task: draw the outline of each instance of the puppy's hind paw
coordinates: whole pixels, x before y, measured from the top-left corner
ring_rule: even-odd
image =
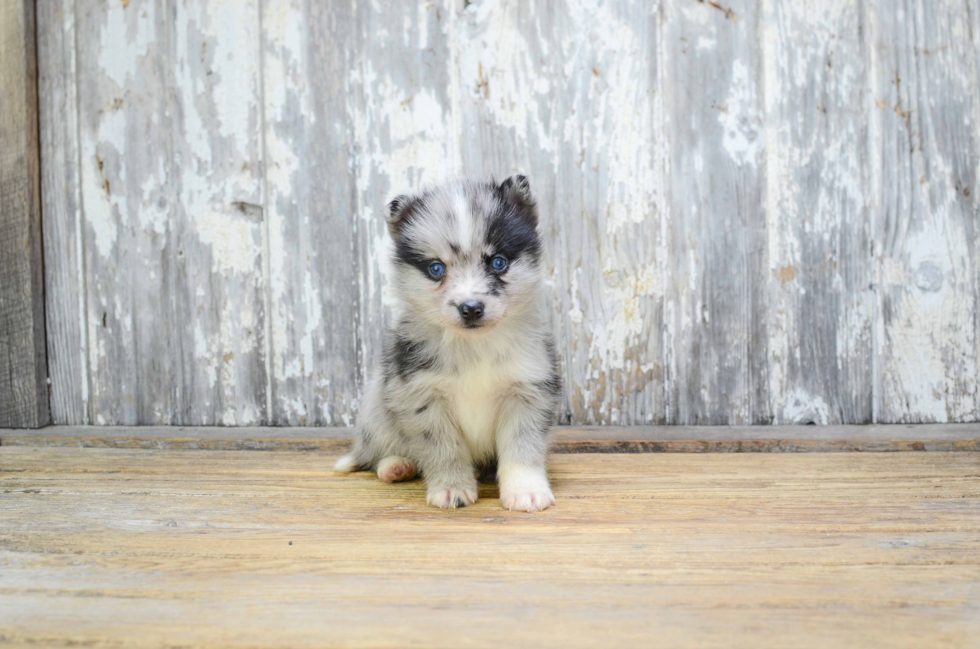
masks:
[[[475,487],[471,488],[465,488],[458,487],[454,488],[438,488],[429,490],[427,496],[427,504],[444,509],[449,508],[457,508],[472,505],[477,501],[478,495]]]
[[[413,479],[418,471],[412,461],[403,457],[389,456],[380,461],[378,465],[377,472],[378,478],[389,483]]]
[[[334,466],[334,471],[341,473],[350,473],[356,471],[359,467],[359,466],[353,454],[346,454],[337,460]]]
[[[533,512],[542,511],[555,504],[555,497],[549,488],[521,492],[501,494],[501,502],[504,507],[512,511],[516,511]]]

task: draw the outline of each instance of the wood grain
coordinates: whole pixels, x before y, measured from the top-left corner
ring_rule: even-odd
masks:
[[[89,424],[89,384],[87,332],[86,281],[82,244],[83,226],[80,187],[75,8],[75,0],[49,0],[37,4],[37,29],[39,113],[40,128],[42,221],[45,264],[46,334],[48,369],[51,378],[50,405],[52,421],[72,425]]]
[[[536,516],[503,511],[493,485],[481,485],[481,499],[474,507],[448,512],[425,507],[421,481],[388,486],[371,475],[332,476],[329,459],[317,454],[53,449],[3,449],[0,453],[0,566],[0,635],[7,646],[349,646],[631,646],[970,647],[980,632],[975,602],[980,584],[980,486],[976,454],[728,455],[563,455],[551,459],[558,506]]]
[[[35,3],[31,0],[3,0],[0,4],[0,111],[0,427],[38,427],[48,424],[49,410],[44,325],[44,284],[41,235],[40,174],[38,126],[37,63],[35,44]]]

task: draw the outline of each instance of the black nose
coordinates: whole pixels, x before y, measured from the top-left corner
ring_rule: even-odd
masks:
[[[460,313],[465,324],[470,325],[477,323],[483,316],[484,312],[484,305],[482,302],[474,301],[470,301],[462,304],[458,307]]]

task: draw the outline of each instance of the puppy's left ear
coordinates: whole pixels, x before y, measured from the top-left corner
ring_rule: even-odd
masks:
[[[403,195],[398,195],[386,205],[385,218],[389,231],[393,239],[396,237],[397,233],[407,214],[413,209],[417,199],[413,196]]]
[[[504,201],[518,209],[532,224],[537,225],[538,220],[536,202],[532,193],[528,179],[523,175],[513,175],[502,182],[498,189]]]

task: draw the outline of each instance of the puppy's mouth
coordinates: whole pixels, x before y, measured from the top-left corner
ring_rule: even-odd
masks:
[[[498,320],[483,320],[471,323],[461,322],[458,323],[458,328],[464,332],[477,334],[492,329],[497,324]]]

